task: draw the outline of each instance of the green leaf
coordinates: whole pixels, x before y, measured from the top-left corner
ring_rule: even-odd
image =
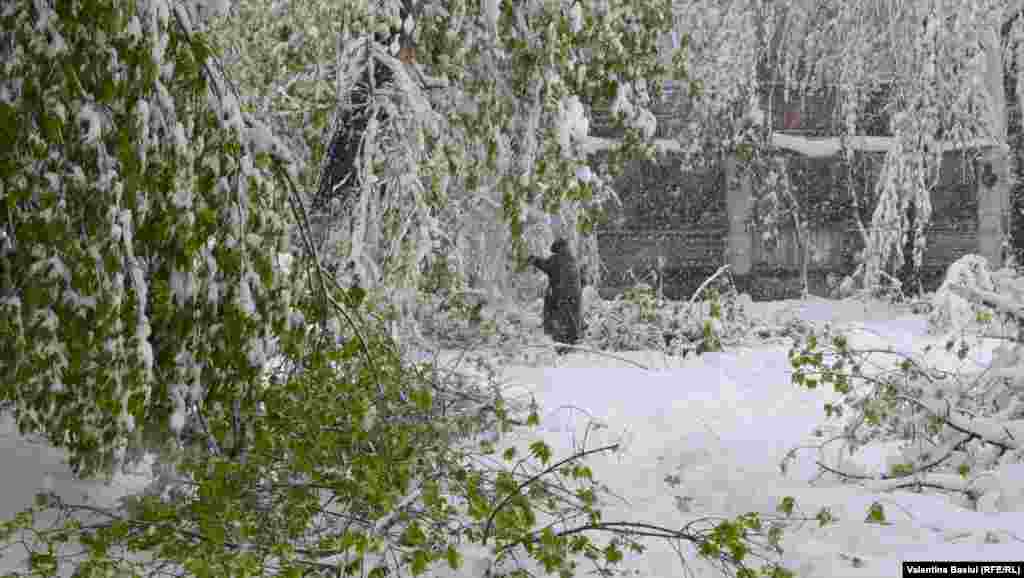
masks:
[[[613,543],[609,543],[603,551],[605,560],[612,565],[620,562],[623,560],[623,552]]]
[[[430,559],[429,553],[424,550],[417,550],[413,553],[410,571],[413,576],[419,576],[426,572],[429,565]]]
[[[528,416],[526,423],[526,425],[530,427],[534,427],[539,426],[540,422],[539,415],[537,411],[531,411]]]
[[[971,471],[970,467],[966,464],[961,464],[958,468],[958,474],[962,477],[966,479]]]
[[[354,359],[362,350],[359,340],[355,337],[350,337],[345,343],[339,355],[342,360]]]
[[[192,41],[191,45],[195,61],[199,63],[204,63],[209,57],[211,53],[211,50],[202,35],[196,34],[191,37]]]
[[[784,513],[787,516],[792,516],[795,506],[795,497],[787,496],[782,499],[777,507],[777,511]]]
[[[36,573],[43,576],[54,576],[58,567],[56,556],[50,553],[32,552],[29,555],[29,567]]]
[[[449,567],[453,570],[458,570],[462,564],[462,557],[458,550],[453,545],[449,544],[446,549],[446,553],[445,557]]]
[[[577,479],[593,480],[593,473],[591,469],[587,466],[582,464],[578,464],[573,467],[572,473],[572,477]]]
[[[701,556],[707,558],[716,558],[720,554],[721,550],[718,544],[710,540],[706,540],[701,543],[698,551]]]
[[[911,464],[893,464],[890,470],[890,477],[904,477],[909,475],[913,473],[914,469]]]
[[[544,442],[539,440],[529,444],[531,455],[540,460],[542,464],[546,465],[550,461],[552,454],[552,449]]]
[[[403,533],[401,539],[401,544],[407,546],[418,546],[424,544],[426,540],[426,536],[417,522],[413,521],[407,527]]]
[[[97,95],[97,99],[100,103],[109,104],[115,100],[116,94],[115,81],[109,77],[105,77],[100,83],[100,89]]]
[[[873,523],[882,524],[886,523],[883,505],[878,501],[872,503],[869,509],[867,517],[865,521],[868,523]]]
[[[433,402],[433,397],[430,390],[425,387],[413,389],[409,394],[409,400],[413,403],[415,408],[422,412],[427,412],[431,409]]]
[[[350,288],[346,294],[346,304],[351,308],[358,308],[365,300],[367,293],[365,289],[357,285]]]
[[[750,512],[740,517],[739,520],[745,527],[756,531],[760,531],[762,527],[762,522],[758,513],[756,512]]]

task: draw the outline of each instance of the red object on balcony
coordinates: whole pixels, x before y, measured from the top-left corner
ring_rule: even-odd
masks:
[[[784,111],[783,120],[783,129],[786,130],[799,129],[801,124],[801,116],[799,111]]]

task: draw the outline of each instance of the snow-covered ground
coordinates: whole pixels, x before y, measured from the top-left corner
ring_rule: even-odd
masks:
[[[75,503],[85,503],[101,506],[115,505],[121,497],[144,488],[150,477],[143,474],[120,474],[111,482],[77,480],[63,460],[63,452],[52,447],[40,440],[20,435],[12,419],[7,415],[0,415],[0,520],[6,521],[31,504],[37,492],[41,490],[52,490],[63,498]],[[16,570],[26,554],[23,548],[16,545],[0,552],[0,573]],[[38,522],[45,525],[48,518],[42,517]]]
[[[783,475],[778,467],[788,449],[816,441],[814,429],[825,422],[823,404],[835,395],[822,390],[811,392],[791,384],[785,344],[708,354],[681,362],[653,353],[624,355],[657,370],[644,371],[607,357],[580,354],[566,357],[554,368],[511,368],[507,376],[527,394],[534,394],[544,409],[543,435],[559,455],[567,455],[586,433],[589,448],[624,440],[624,449],[614,456],[595,455],[590,461],[596,477],[625,499],[624,504],[606,509],[604,519],[648,520],[670,527],[680,527],[694,517],[711,514],[738,515],[752,510],[771,514],[784,496],[794,496],[802,513],[813,516],[821,507],[829,507],[836,521],[821,529],[815,522],[789,529],[783,542],[785,565],[803,577],[872,577],[900,575],[902,560],[1019,560],[1024,549],[1024,503],[1019,511],[987,514],[967,510],[940,496],[902,492],[883,494],[818,478],[817,453],[805,450]],[[927,320],[902,309],[853,301],[836,302],[812,298],[806,302],[756,303],[753,313],[767,319],[791,316],[848,330],[853,345],[890,347],[903,352],[918,351],[938,341],[927,334]],[[684,575],[677,555],[669,546],[651,542],[649,551],[628,561],[638,576],[663,577]],[[885,471],[886,451],[875,449],[852,458],[869,472]],[[884,506],[888,525],[864,523],[870,505],[878,500]],[[715,575],[707,566],[690,562],[691,575]],[[608,425],[607,429],[587,432],[586,423],[593,418]],[[962,365],[985,363],[991,352],[983,351]],[[935,354],[949,368],[948,354],[939,346]],[[666,484],[667,476],[677,477],[679,484]]]
[[[646,371],[605,356],[582,354],[567,355],[553,368],[511,367],[505,376],[512,393],[535,396],[543,408],[541,434],[554,448],[556,457],[568,455],[586,434],[588,448],[622,441],[619,453],[593,455],[589,462],[597,478],[624,500],[606,507],[604,520],[648,521],[677,528],[694,517],[710,514],[735,515],[750,511],[773,513],[782,496],[795,496],[800,514],[812,515],[828,506],[836,520],[823,528],[812,522],[787,530],[783,543],[785,564],[801,577],[864,577],[897,576],[904,560],[1015,560],[1024,552],[1024,505],[1016,512],[983,513],[966,510],[944,497],[906,492],[882,494],[818,478],[814,452],[802,452],[784,475],[778,467],[788,449],[814,441],[815,429],[824,422],[823,403],[831,397],[828,391],[806,391],[791,384],[785,343],[747,348],[680,360],[653,353],[619,354],[656,369]],[[806,302],[758,303],[751,312],[767,319],[788,316],[848,328],[858,345],[874,343],[903,351],[920,350],[936,340],[927,335],[924,318],[887,306],[813,299]],[[113,487],[75,482],[60,461],[59,452],[20,437],[6,419],[0,425],[0,516],[9,516],[27,504],[44,480],[60,493],[85,492],[105,502],[140,481],[133,477],[120,478]],[[626,559],[638,577],[686,576],[675,550],[653,541],[645,554]],[[869,472],[883,469],[887,457],[882,449],[854,457]],[[889,524],[864,523],[870,503],[882,502]],[[713,575],[710,569],[691,559],[687,568],[694,576]],[[591,418],[607,425],[605,429],[587,431]],[[456,576],[476,576],[472,562]]]

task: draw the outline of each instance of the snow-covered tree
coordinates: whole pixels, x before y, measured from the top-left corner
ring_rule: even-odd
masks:
[[[453,240],[474,201],[490,202],[511,229],[512,246],[521,257],[525,207],[589,202],[591,193],[579,141],[583,100],[614,97],[629,121],[649,122],[638,103],[646,77],[657,73],[652,44],[665,16],[661,6],[649,2],[597,5],[538,2],[466,5],[457,2],[425,4],[414,22],[427,72],[440,79],[439,92],[412,77],[372,31],[391,26],[397,4],[278,4],[100,0],[86,3],[6,3],[0,10],[0,182],[4,211],[0,241],[0,408],[12,411],[22,432],[43,433],[82,473],[109,473],[116,463],[151,462],[152,484],[114,505],[80,504],[45,491],[24,512],[0,525],[1,538],[26,554],[21,575],[242,576],[417,575],[444,563],[457,570],[468,556],[480,573],[523,575],[515,561],[525,553],[526,568],[571,575],[585,559],[606,575],[644,535],[694,544],[706,558],[744,573],[761,536],[777,546],[778,534],[753,515],[675,530],[641,523],[601,521],[601,486],[580,459],[615,447],[587,448],[558,460],[541,440],[530,444],[527,457],[500,437],[514,424],[536,425],[538,408],[506,404],[493,377],[408,361],[369,309],[366,290],[330,279],[300,200],[316,180],[318,127],[360,67],[389,66],[395,77],[369,105],[388,109],[388,122],[371,127],[360,165],[360,197],[347,252],[373,289],[415,290],[421,261]],[[326,54],[337,56],[332,77],[319,69]],[[222,20],[233,12],[251,31]],[[336,92],[321,90],[324,77],[341,86]],[[304,255],[293,259],[292,230]],[[155,450],[135,461],[124,452]],[[787,575],[769,563],[764,573]],[[328,43],[317,43],[321,23]]]
[[[677,137],[696,160],[739,152],[742,158],[752,158],[747,147],[771,147],[768,130],[760,118],[758,101],[767,91],[763,83],[781,84],[795,95],[820,91],[835,97],[838,135],[847,154],[859,146],[852,137],[863,134],[867,118],[880,114],[889,119],[887,132],[894,138],[877,185],[878,201],[865,236],[864,260],[870,285],[886,267],[899,267],[905,258],[920,264],[924,249],[923,232],[931,217],[930,193],[937,180],[943,152],[985,143],[999,150],[1008,143],[1003,71],[1019,61],[1019,3],[1002,0],[971,2],[869,0],[864,2],[823,1],[777,2],[755,0],[725,4],[709,0],[675,2],[677,30],[687,41],[686,68],[699,83],[679,106],[687,116]],[[916,237],[913,256],[902,254],[907,235]],[[907,208],[914,207],[915,223],[907,220]]]
[[[612,196],[605,177],[587,160],[588,108],[614,105],[634,137],[621,148],[637,152],[653,117],[648,108],[667,67],[658,58],[658,43],[672,22],[667,1],[647,0],[624,3],[558,2],[379,2],[330,5],[262,0],[245,0],[234,7],[238,17],[225,22],[223,37],[235,57],[227,59],[257,113],[284,116],[278,126],[289,126],[309,161],[332,164],[336,135],[351,130],[355,117],[363,125],[347,146],[359,149],[341,175],[350,177],[329,195],[340,200],[310,214],[321,257],[368,288],[388,293],[387,302],[411,311],[427,271],[450,267],[458,287],[472,286],[493,296],[513,291],[510,281],[521,268],[526,253],[544,251],[556,235],[568,236],[591,274],[599,270],[592,230],[601,204]],[[309,165],[305,190],[317,192],[319,171]]]
[[[0,191],[4,207],[3,228],[10,245],[3,255],[1,400],[12,403],[20,430],[45,433],[52,443],[70,450],[72,464],[86,472],[105,468],[129,445],[157,443],[167,430],[181,430],[186,415],[197,406],[214,413],[256,403],[251,388],[268,358],[276,353],[288,322],[290,285],[277,257],[289,244],[282,183],[270,170],[273,157],[287,167],[288,154],[266,126],[246,113],[229,83],[213,66],[209,39],[194,4],[158,2],[98,2],[87,8],[75,3],[10,3],[0,11],[0,41],[5,53],[0,66],[0,121],[4,135],[0,156]]]

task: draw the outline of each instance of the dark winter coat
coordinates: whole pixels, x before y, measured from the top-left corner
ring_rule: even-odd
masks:
[[[569,250],[568,242],[563,238],[559,238],[551,246],[552,255],[546,259],[530,256],[528,262],[548,275],[549,283],[544,302],[544,331],[557,342],[574,344],[579,341],[582,331],[582,289],[579,271],[574,257]]]

